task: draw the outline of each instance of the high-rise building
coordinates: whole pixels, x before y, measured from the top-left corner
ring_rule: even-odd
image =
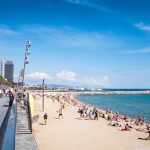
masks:
[[[0,62],[0,75],[2,76],[3,64],[1,59]]]
[[[0,75],[4,77],[4,60],[0,59]]]
[[[5,79],[8,79],[6,80],[12,83],[13,81],[14,67],[14,63],[13,65],[12,61],[7,61],[5,64]]]

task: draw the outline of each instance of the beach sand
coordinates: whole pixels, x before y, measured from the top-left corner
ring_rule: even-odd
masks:
[[[118,127],[108,126],[108,121],[100,117],[99,120],[79,120],[78,106],[67,105],[65,109],[63,109],[63,113],[64,119],[58,119],[58,111],[61,105],[57,102],[53,102],[50,98],[45,98],[45,110],[46,111],[42,112],[42,98],[37,98],[39,99],[35,99],[35,114],[40,116],[38,122],[33,123],[33,133],[37,142],[38,146],[40,150],[150,150],[150,141],[144,140],[142,139],[147,138],[148,134],[136,131],[120,131]],[[47,124],[45,126],[44,123],[43,116],[45,112],[48,114]]]

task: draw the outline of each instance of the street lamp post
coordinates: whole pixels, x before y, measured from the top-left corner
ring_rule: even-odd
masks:
[[[29,53],[30,55],[29,51],[29,47],[30,49],[31,45],[30,41],[27,41],[26,43],[25,56],[24,61],[24,65],[22,77],[22,83],[24,86],[24,82],[25,72],[25,68],[26,64],[28,64],[29,63],[28,58]]]
[[[45,87],[44,82],[44,78],[42,84],[43,89],[42,96],[42,110],[44,113],[44,87],[45,89],[44,85]]]

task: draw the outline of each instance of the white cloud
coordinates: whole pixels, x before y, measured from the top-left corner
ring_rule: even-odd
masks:
[[[91,48],[92,50],[96,48],[97,49],[110,48],[112,48],[110,49],[118,47],[117,48],[125,44],[124,43],[120,38],[110,34],[108,36],[108,34],[92,31],[87,31],[81,30],[68,26],[56,27],[40,25],[30,25],[32,26],[25,25],[21,30],[25,33],[26,33],[30,32],[30,36],[37,38],[43,39],[45,43],[46,42],[51,43],[51,47],[54,42],[56,44],[53,46],[59,45],[62,49],[62,47],[69,48],[76,48],[74,47],[85,49],[83,48],[89,49]]]
[[[51,80],[52,79],[47,73],[33,72],[35,73],[28,74],[26,75],[27,79],[34,80],[40,80],[44,79]]]
[[[23,30],[24,32],[28,32],[36,34],[42,34],[40,33],[44,34],[48,34],[55,33],[57,31],[54,27],[50,27],[45,25],[29,25],[31,26],[27,25],[22,26],[24,27],[20,27],[20,30]]]
[[[89,85],[92,84],[90,85],[97,84],[97,82],[95,78],[90,78],[86,77],[82,80],[81,81],[82,85],[83,84]]]
[[[62,70],[62,72],[56,74],[56,78],[57,77],[55,81],[53,82],[56,82],[60,84],[74,85],[87,86],[91,87],[96,86],[94,87],[99,86],[107,87],[111,85],[109,85],[110,81],[109,77],[106,75],[101,78],[102,79],[97,80],[96,78],[92,77],[80,77],[76,75],[76,73],[68,71]]]
[[[96,86],[101,86],[106,87],[110,86],[109,82],[110,84],[110,80],[108,76],[106,75],[103,77],[99,80],[100,79],[96,79],[93,77],[85,77],[82,79],[78,79],[78,83],[81,85]]]
[[[58,73],[56,74],[58,75],[56,75],[59,80],[72,81],[76,81],[76,74],[73,72],[71,72],[63,70],[62,72]]]
[[[93,77],[78,77],[76,74],[76,73],[69,71],[62,70],[61,72],[56,74],[56,76],[52,78],[53,77],[51,77],[46,73],[36,72],[29,74],[28,73],[25,77],[28,82],[35,83],[36,80],[36,84],[37,83],[43,79],[47,80],[47,84],[51,83],[56,84],[68,85],[81,86],[96,87],[103,86],[101,87],[106,87],[110,86],[109,83],[110,81],[107,75],[106,75],[99,80],[98,80]]]
[[[150,47],[147,47],[143,48],[134,50],[130,50],[123,53],[125,54],[139,54],[146,53],[150,53]]]
[[[87,7],[95,8],[101,11],[106,12],[112,12],[112,10],[107,7],[103,6],[99,4],[94,3],[87,0],[62,0],[70,3],[76,4]]]
[[[145,48],[141,49],[141,52],[146,53],[150,53],[150,47]]]
[[[0,29],[0,35],[16,35],[19,34],[15,31],[6,26],[2,26],[1,24]]]
[[[135,24],[135,27],[141,30],[150,31],[150,25],[145,25],[142,23],[137,23],[139,24]]]
[[[109,77],[106,75],[101,79],[99,84],[103,86],[108,86],[110,81]]]

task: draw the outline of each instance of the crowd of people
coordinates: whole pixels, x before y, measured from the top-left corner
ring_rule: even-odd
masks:
[[[0,91],[0,98],[2,98],[6,96],[9,96],[9,106],[12,106],[14,99],[14,98],[16,94],[16,89],[12,87],[8,87],[10,88],[1,88]]]
[[[138,117],[137,119],[129,117],[125,115],[122,115],[117,112],[113,113],[111,109],[102,110],[98,109],[95,107],[90,105],[84,104],[80,102],[76,99],[76,95],[71,93],[57,93],[53,94],[46,94],[44,95],[48,97],[46,98],[51,98],[54,103],[56,101],[60,103],[60,108],[58,111],[59,114],[58,115],[59,119],[61,116],[63,119],[63,109],[64,109],[66,105],[71,105],[79,107],[77,113],[79,113],[79,118],[82,120],[98,120],[98,118],[103,118],[108,121],[108,125],[110,126],[119,127],[119,130],[122,131],[127,131],[136,130],[142,132],[148,133],[148,138],[146,139],[150,139],[150,123],[145,123],[144,121],[144,117]],[[35,96],[41,96],[41,94],[40,93],[36,93]]]

